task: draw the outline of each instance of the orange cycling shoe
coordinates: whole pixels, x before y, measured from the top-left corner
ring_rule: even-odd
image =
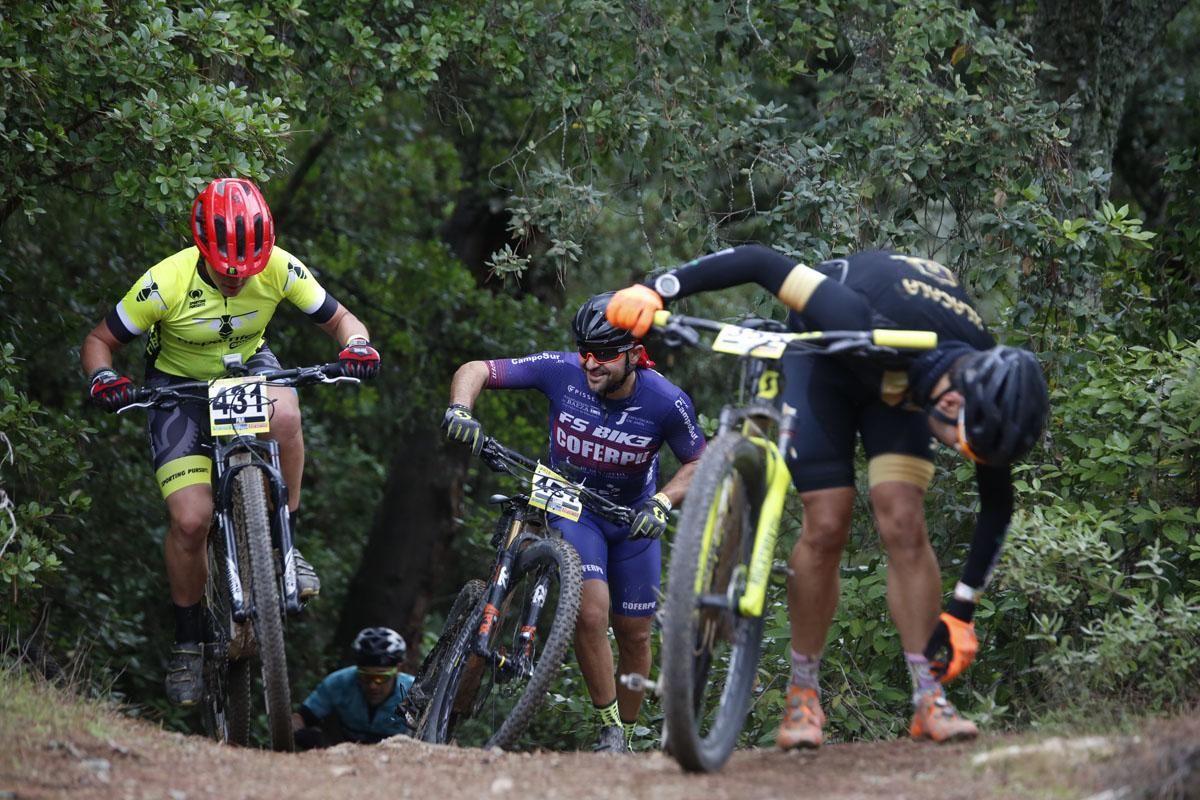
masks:
[[[821,708],[817,690],[789,685],[787,693],[787,708],[782,722],[777,733],[776,743],[781,750],[788,750],[797,748],[812,749],[817,748],[822,744],[825,716]]]
[[[923,693],[917,702],[913,720],[910,727],[910,735],[915,739],[928,739],[938,743],[972,740],[979,734],[975,724],[961,716],[940,690],[934,690]]]

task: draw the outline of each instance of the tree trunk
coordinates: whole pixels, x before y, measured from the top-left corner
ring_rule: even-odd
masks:
[[[399,631],[410,645],[410,663],[419,663],[420,642],[425,616],[444,587],[451,586],[458,579],[449,557],[462,501],[462,487],[466,456],[462,448],[447,449],[437,427],[426,425],[403,434],[404,448],[396,455],[390,467],[381,504],[376,513],[358,571],[351,582],[334,641],[343,646],[351,642],[357,631],[366,626],[385,625]]]
[[[1077,167],[1090,170],[1096,168],[1111,171],[1115,146],[1129,91],[1168,24],[1186,4],[1188,0],[1040,0],[1030,36],[1036,57],[1053,65],[1058,71],[1044,76],[1042,81],[1056,99],[1063,102],[1072,95],[1077,95],[1080,106],[1075,112],[1071,135]]]
[[[409,666],[419,665],[421,634],[427,614],[436,606],[449,607],[464,575],[449,562],[462,515],[463,484],[471,456],[465,448],[447,445],[439,428],[429,420],[440,419],[440,408],[420,416],[412,429],[397,435],[398,449],[386,478],[384,498],[376,514],[357,573],[351,582],[333,643],[341,649],[347,646],[361,627],[384,624],[401,632],[409,644]],[[439,233],[476,277],[481,287],[487,286],[487,259],[508,240],[506,211],[500,204],[489,202],[471,189],[461,192],[455,211]],[[479,576],[489,565],[479,564],[469,573]],[[451,365],[445,379],[447,383],[456,365]],[[492,282],[493,289],[502,290],[500,282]]]

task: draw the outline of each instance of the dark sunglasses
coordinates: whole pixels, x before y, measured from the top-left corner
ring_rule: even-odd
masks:
[[[601,364],[610,363],[620,358],[620,356],[636,347],[636,343],[629,344],[611,347],[602,347],[590,348],[585,345],[580,345],[578,349],[579,355],[585,363],[589,357]]]

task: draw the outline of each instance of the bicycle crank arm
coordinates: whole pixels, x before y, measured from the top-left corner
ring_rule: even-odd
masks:
[[[699,608],[714,608],[738,613],[738,607],[737,600],[724,593],[706,593],[696,596],[696,606]]]

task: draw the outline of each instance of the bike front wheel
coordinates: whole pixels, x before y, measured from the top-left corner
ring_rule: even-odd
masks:
[[[294,747],[291,724],[291,697],[287,670],[283,615],[273,550],[263,474],[257,468],[243,468],[235,475],[233,491],[234,524],[237,536],[245,538],[245,549],[249,559],[250,581],[245,595],[252,611],[253,629],[262,670],[263,690],[272,749],[279,751],[292,751]]]
[[[450,651],[462,630],[466,628],[484,593],[486,585],[482,580],[472,579],[461,588],[453,603],[437,640],[420,665],[411,688],[399,708],[409,726],[415,731],[418,739],[426,728],[431,697],[444,670]]]
[[[219,530],[211,530],[208,541],[209,575],[205,590],[205,603],[208,624],[204,644],[204,689],[201,703],[203,723],[206,734],[218,741],[244,746],[249,745],[250,729],[250,698],[251,680],[250,663],[247,653],[252,647],[252,637],[246,626],[233,621],[229,599],[229,567],[224,538]]]
[[[486,633],[486,648],[477,651],[485,611],[480,603],[450,647],[420,736],[426,741],[445,743],[453,740],[465,746],[513,748],[533,718],[562,663],[573,636],[582,596],[582,567],[576,550],[558,537],[534,540],[516,556],[507,590]]]
[[[707,772],[719,770],[731,755],[748,711],[762,643],[764,618],[742,616],[736,608],[754,545],[756,528],[766,491],[765,458],[761,448],[737,432],[726,432],[708,444],[690,484],[672,549],[663,622],[663,701],[668,749],[681,766],[690,771]]]

